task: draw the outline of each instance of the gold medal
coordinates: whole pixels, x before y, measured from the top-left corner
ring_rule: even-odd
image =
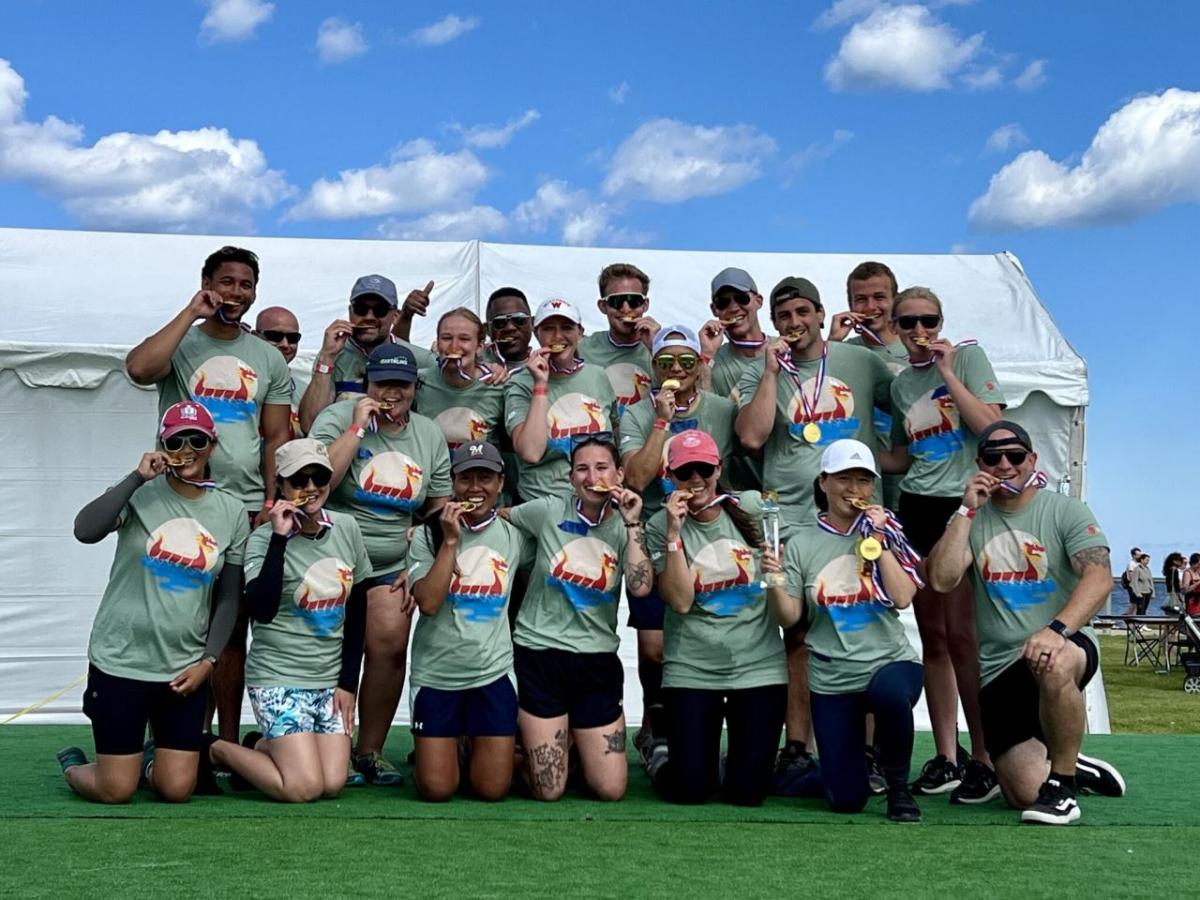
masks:
[[[859,554],[864,560],[873,561],[879,559],[883,551],[882,545],[875,537],[867,537],[860,542],[858,549]]]
[[[681,387],[681,383],[678,379],[668,378],[662,382],[661,386],[663,390],[669,390],[676,391]]]
[[[819,425],[813,422],[809,422],[804,427],[802,431],[802,437],[807,443],[814,444],[818,443],[821,439],[821,429]]]

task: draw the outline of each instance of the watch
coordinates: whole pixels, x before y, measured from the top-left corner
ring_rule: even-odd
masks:
[[[1068,626],[1060,620],[1056,618],[1049,623],[1047,627],[1064,638],[1069,638],[1072,633]]]

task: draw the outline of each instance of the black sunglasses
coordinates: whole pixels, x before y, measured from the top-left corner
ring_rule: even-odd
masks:
[[[615,310],[619,310],[623,308],[634,309],[644,304],[647,300],[646,295],[634,292],[627,292],[623,293],[616,293],[608,295],[602,298],[604,303],[611,309]]]
[[[1013,466],[1023,465],[1030,452],[1023,449],[1001,449],[981,451],[980,456],[981,461],[988,467],[994,467],[1000,464],[1002,458],[1006,458]]]
[[[302,490],[311,482],[316,488],[323,488],[330,483],[332,475],[330,471],[320,467],[308,468],[284,477],[288,484],[295,490]]]
[[[942,320],[940,315],[926,314],[928,315],[904,315],[896,317],[896,321],[899,327],[905,330],[912,330],[919,323],[927,329],[932,329],[938,327]]]
[[[735,300],[741,307],[747,307],[750,303],[752,298],[749,293],[738,291],[722,292],[712,299],[712,306],[719,311],[723,311],[729,307]]]
[[[193,432],[186,434],[178,434],[162,439],[163,448],[168,452],[176,453],[182,450],[186,444],[195,450],[202,451],[208,448],[211,443],[211,439],[207,434]]]
[[[362,299],[355,301],[350,305],[355,315],[362,317],[372,314],[377,318],[381,319],[388,315],[392,308],[387,302],[380,303]]]
[[[273,343],[281,343],[285,341],[293,345],[298,345],[302,336],[300,332],[294,332],[274,330],[263,330],[260,334],[267,341]]]
[[[516,328],[522,328],[529,324],[531,320],[531,315],[524,313],[511,313],[513,314],[498,315],[493,317],[489,323],[489,327],[493,332],[497,332],[510,325]]]
[[[694,474],[698,474],[701,478],[706,480],[712,477],[717,468],[714,464],[702,462],[691,462],[682,465],[672,471],[673,480],[680,482],[690,481]]]
[[[570,435],[570,446],[572,451],[589,443],[593,443],[611,445],[614,443],[614,433],[611,431],[598,431],[589,433]]]

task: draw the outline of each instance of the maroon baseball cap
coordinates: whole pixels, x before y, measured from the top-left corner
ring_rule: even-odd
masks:
[[[159,438],[164,439],[185,431],[199,431],[216,440],[217,435],[214,421],[208,410],[202,405],[193,401],[182,401],[172,405],[164,412],[159,429]]]
[[[712,436],[706,432],[693,429],[679,433],[671,440],[668,450],[668,469],[673,470],[692,462],[701,462],[716,465],[721,462],[720,452]]]

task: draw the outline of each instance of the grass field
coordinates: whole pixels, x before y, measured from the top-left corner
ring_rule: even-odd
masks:
[[[1182,668],[1172,670],[1170,674],[1157,674],[1151,666],[1144,663],[1137,667],[1123,666],[1125,639],[1123,634],[1101,635],[1101,655],[1104,662],[1103,674],[1109,705],[1113,733],[1173,734],[1200,734],[1200,695],[1189,695],[1181,691],[1185,673]]]

